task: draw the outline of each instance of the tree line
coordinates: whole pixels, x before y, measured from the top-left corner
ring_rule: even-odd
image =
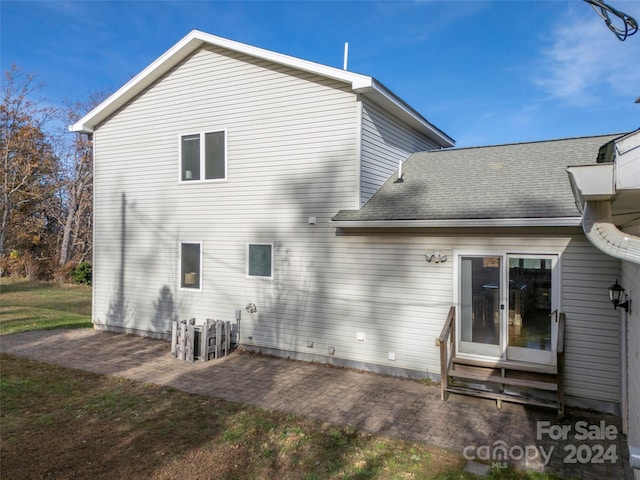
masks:
[[[16,65],[4,72],[2,84],[2,104],[0,108],[0,147],[2,178],[0,205],[0,275],[38,279],[66,279],[78,266],[85,272],[89,269],[92,253],[93,205],[93,162],[92,139],[89,135],[69,132],[67,126],[75,122],[105,98],[107,94],[92,94],[86,101],[73,103],[67,100],[64,107],[54,107],[34,97],[44,88],[34,74],[26,73]]]

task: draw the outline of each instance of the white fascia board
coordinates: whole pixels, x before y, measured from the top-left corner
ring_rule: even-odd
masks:
[[[69,131],[91,133],[97,125],[127,103],[203,44],[196,31],[193,31],[158,58],[95,108],[77,122],[69,127]]]
[[[331,220],[330,223],[334,228],[469,228],[492,227],[579,227],[581,224],[581,217],[559,217],[555,218],[521,218],[499,219],[454,219],[432,220],[393,220],[371,221],[339,221]]]
[[[283,54],[208,34],[201,32],[197,32],[204,43],[208,43],[223,48],[234,51],[265,60],[329,78],[351,84],[354,90],[371,86],[373,82],[372,77],[359,74]]]
[[[205,44],[216,46],[248,55],[351,84],[352,90],[372,88],[374,80],[370,77],[346,71],[263,49],[209,34],[194,30],[158,58],[98,106],[73,125],[69,126],[69,131],[91,133],[97,125],[124,105],[189,55]]]
[[[69,127],[69,131],[90,133],[94,131],[95,127],[130,101],[180,62],[203,45],[208,44],[318,75],[349,84],[354,92],[363,94],[394,113],[418,130],[424,133],[443,147],[454,146],[454,141],[427,121],[418,113],[371,77],[297,58],[202,32],[194,29],[186,36],[79,121]]]
[[[614,140],[614,143],[616,150],[618,156],[623,155],[632,150],[636,149],[640,149],[640,128],[623,136],[619,138]]]

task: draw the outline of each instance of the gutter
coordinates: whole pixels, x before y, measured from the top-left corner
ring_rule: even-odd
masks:
[[[579,227],[581,224],[581,217],[559,217],[555,218],[516,218],[494,219],[453,219],[431,220],[352,220],[330,220],[329,224],[335,228],[453,228],[458,227],[462,228],[481,227]]]

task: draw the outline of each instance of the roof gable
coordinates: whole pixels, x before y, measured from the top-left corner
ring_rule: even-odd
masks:
[[[415,153],[404,162],[402,182],[398,182],[397,171],[360,210],[341,211],[332,219],[347,226],[349,222],[381,222],[416,221],[447,222],[471,222],[478,225],[540,225],[539,219],[558,219],[554,224],[577,224],[581,214],[576,207],[566,170],[568,165],[595,163],[600,146],[618,135],[601,136],[484,147],[454,149]]]
[[[393,93],[372,77],[324,65],[256,47],[194,30],[181,40],[94,109],[74,124],[69,127],[71,131],[91,133],[102,122],[132,100],[191,54],[206,45],[211,45],[246,54],[254,57],[347,83],[354,93],[363,95],[382,107],[396,115],[417,130],[426,135],[442,147],[453,147],[453,140],[447,135],[429,122],[417,112]]]

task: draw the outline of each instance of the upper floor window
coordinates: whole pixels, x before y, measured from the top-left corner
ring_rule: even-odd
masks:
[[[226,131],[220,131],[181,135],[180,140],[180,145],[181,181],[186,182],[191,181],[214,180],[222,180],[226,179]]]

